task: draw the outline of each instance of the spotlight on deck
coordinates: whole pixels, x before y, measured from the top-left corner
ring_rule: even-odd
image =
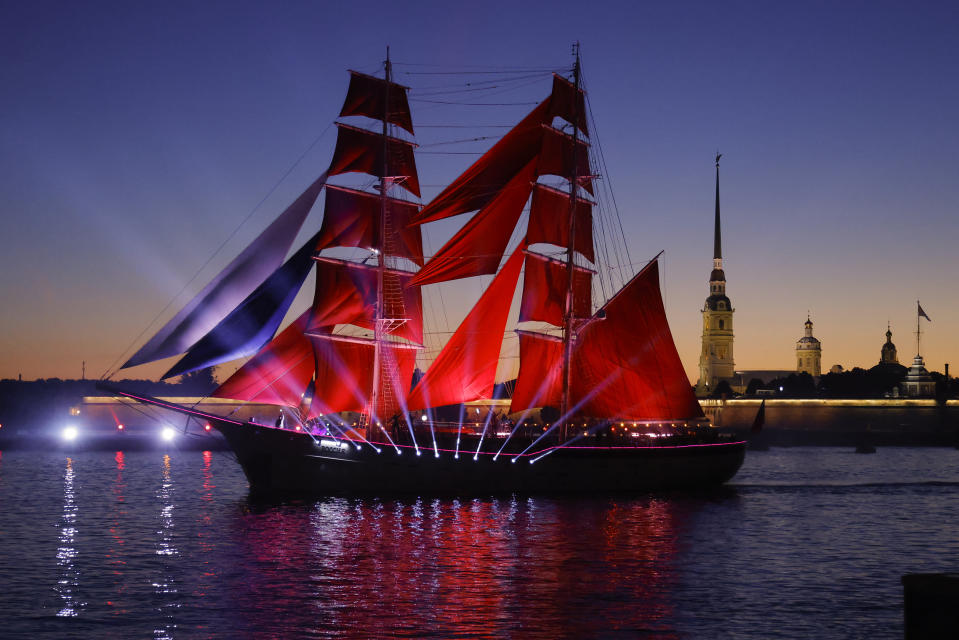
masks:
[[[78,434],[77,428],[73,426],[67,426],[62,430],[61,435],[64,440],[68,441],[72,441],[76,439]]]
[[[208,432],[211,431],[212,427],[209,423],[208,423],[204,425],[204,430]]]
[[[122,424],[118,424],[117,426],[117,430],[119,431],[123,431],[125,428],[126,427]]]
[[[170,427],[164,427],[161,432],[161,436],[164,441],[169,442],[173,440],[175,436],[175,431]]]

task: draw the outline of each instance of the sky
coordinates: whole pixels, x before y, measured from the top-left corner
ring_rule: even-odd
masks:
[[[734,315],[736,369],[789,369],[808,311],[823,346],[823,366],[871,366],[878,361],[888,321],[905,364],[915,353],[916,299],[933,320],[924,324],[922,351],[930,370],[959,362],[959,301],[955,294],[959,239],[959,7],[953,3],[849,2],[487,3],[180,2],[5,2],[0,40],[0,378],[65,378],[98,377],[147,338],[146,327],[176,311],[168,303],[198,289],[328,164],[334,139],[330,128],[345,95],[348,68],[375,73],[389,44],[399,82],[418,89],[445,83],[425,70],[568,69],[571,43],[579,41],[598,141],[635,263],[665,251],[662,283],[668,318],[682,361],[694,383],[701,340],[701,312],[711,268],[714,183],[713,155],[722,151],[723,254]],[[423,154],[417,158],[426,199],[469,164],[470,156]],[[458,136],[426,126],[444,121],[438,104],[412,102],[419,140]],[[475,121],[508,125],[531,108],[516,105],[494,114],[460,109]],[[541,100],[549,88],[546,80],[523,95],[504,94],[504,101]],[[160,373],[148,366],[129,371],[136,377]]]

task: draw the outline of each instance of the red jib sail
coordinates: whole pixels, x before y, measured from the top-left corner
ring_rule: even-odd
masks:
[[[523,245],[515,251],[450,339],[410,395],[408,405],[410,410],[441,406],[490,397],[495,383],[495,375],[512,297],[523,261]]]
[[[360,115],[388,122],[398,126],[413,134],[412,120],[405,87],[385,80],[350,70],[351,77],[348,92],[340,116]]]

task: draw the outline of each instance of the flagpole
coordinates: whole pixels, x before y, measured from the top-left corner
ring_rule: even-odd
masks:
[[[921,308],[919,300],[917,298],[917,330],[916,334],[917,340],[917,356],[921,355],[920,344],[920,335],[921,331],[920,324],[920,316],[919,309]]]

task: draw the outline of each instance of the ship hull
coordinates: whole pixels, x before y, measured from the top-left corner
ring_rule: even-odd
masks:
[[[733,442],[672,446],[571,446],[540,450],[533,454],[496,456],[497,443],[488,441],[479,455],[466,447],[456,450],[415,447],[372,446],[312,437],[304,433],[255,425],[215,422],[235,453],[255,493],[344,494],[382,494],[387,493],[446,494],[643,492],[664,490],[705,488],[720,485],[733,477],[744,460],[745,442]]]

